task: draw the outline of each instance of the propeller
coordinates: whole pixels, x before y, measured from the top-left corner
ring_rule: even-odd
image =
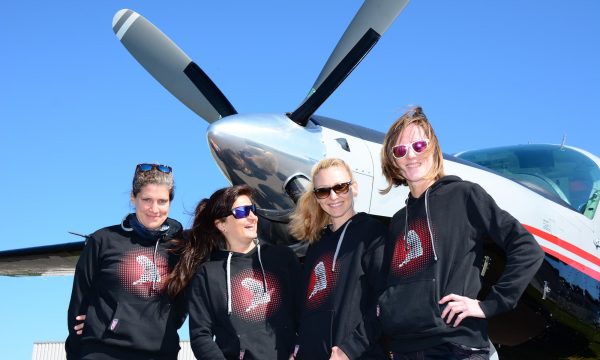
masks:
[[[113,19],[113,31],[127,49],[138,61],[152,75],[168,90],[188,107],[208,122],[212,123],[224,117],[238,113],[225,96],[200,67],[196,64],[162,32],[142,16],[132,10],[124,9],[117,12]],[[342,36],[303,103],[293,112],[287,115],[291,120],[302,126],[306,126],[310,117],[345,79],[367,54],[408,3],[408,0],[366,0],[363,4]]]
[[[408,0],[365,0],[333,51],[303,103],[292,113],[288,115],[293,122],[305,127],[310,117],[345,79],[367,54],[408,3]]]
[[[112,24],[113,30],[121,42],[143,67],[170,92],[193,111],[205,120],[210,123],[230,115],[237,114],[237,112],[225,96],[203,70],[188,57],[179,47],[149,21],[139,14],[129,9],[122,9],[114,15]]]

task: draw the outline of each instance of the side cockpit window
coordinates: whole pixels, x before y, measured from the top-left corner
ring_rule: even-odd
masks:
[[[600,169],[597,163],[584,154],[574,149],[557,145],[521,145],[465,152],[456,156],[491,169],[527,187],[592,219],[600,202]]]

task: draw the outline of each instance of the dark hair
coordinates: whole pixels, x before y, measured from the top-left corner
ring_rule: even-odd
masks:
[[[246,185],[237,185],[231,187],[223,188],[216,191],[207,199],[200,200],[196,208],[192,228],[188,231],[184,240],[173,240],[175,244],[174,252],[180,254],[180,259],[171,273],[167,281],[169,294],[174,297],[184,289],[191,280],[196,271],[197,266],[208,258],[212,251],[227,248],[227,243],[225,237],[214,223],[231,214],[231,209],[236,200],[241,196],[247,196],[252,200],[254,196],[254,190]]]
[[[407,181],[401,173],[392,152],[392,148],[400,135],[409,125],[414,124],[421,127],[429,140],[429,146],[425,153],[433,153],[433,166],[427,176],[433,180],[436,180],[444,176],[443,161],[443,155],[436,135],[431,125],[420,106],[417,106],[407,111],[398,119],[392,124],[385,136],[381,151],[381,160],[382,172],[388,183],[388,187],[379,192],[386,195],[393,186],[408,185]]]
[[[164,185],[168,186],[169,192],[169,199],[171,202],[174,198],[174,189],[175,189],[173,176],[173,172],[165,173],[154,168],[148,171],[138,171],[136,167],[132,183],[132,192],[133,198],[137,196],[143,187],[149,184]]]

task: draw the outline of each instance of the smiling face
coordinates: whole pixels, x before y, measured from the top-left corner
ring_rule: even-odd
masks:
[[[157,229],[166,221],[170,207],[170,194],[168,185],[160,184],[154,184],[150,183],[143,186],[137,194],[137,196],[131,195],[131,200],[135,207],[137,219],[148,229],[153,230]]]
[[[353,181],[347,193],[342,193],[338,194],[331,189],[328,197],[321,199],[317,198],[317,202],[321,207],[331,218],[333,225],[333,230],[336,230],[349,219],[354,215],[353,199],[357,194],[358,188],[356,182]],[[352,177],[344,167],[340,166],[334,166],[320,170],[314,177],[313,182],[315,189],[322,188],[328,188],[338,184],[342,184],[352,180]]]
[[[411,146],[408,146],[408,151],[404,157],[394,159],[397,165],[401,174],[406,180],[413,196],[418,197],[435,181],[427,177],[434,164],[433,152],[428,149],[418,154]],[[420,140],[425,140],[429,141],[422,127],[413,123],[408,125],[399,135],[396,140],[394,146],[402,144],[411,144]]]
[[[229,248],[232,251],[245,253],[254,247],[254,242],[253,240],[257,238],[257,230],[258,218],[254,212],[250,211],[247,217],[238,219],[233,216],[233,213],[222,219],[217,220],[215,223],[217,227],[225,237]],[[245,195],[240,195],[233,204],[231,209],[242,206],[252,205],[251,199]]]

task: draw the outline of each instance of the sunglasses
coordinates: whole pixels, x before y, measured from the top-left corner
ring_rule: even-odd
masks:
[[[392,152],[394,157],[398,159],[402,158],[407,155],[409,146],[413,149],[415,153],[420,153],[424,152],[427,148],[430,140],[418,140],[408,144],[400,144],[392,147]]]
[[[252,205],[248,205],[236,207],[232,209],[231,208],[232,215],[233,215],[235,219],[242,219],[248,217],[251,211],[255,214],[256,214],[256,206],[257,205],[253,204]]]
[[[147,172],[152,170],[155,169],[161,172],[168,174],[172,172],[172,168],[170,166],[158,164],[141,163],[136,166],[136,172]]]
[[[313,191],[314,195],[319,199],[324,199],[330,196],[332,190],[338,195],[342,194],[346,194],[349,190],[351,183],[352,185],[352,180],[344,183],[337,184],[331,187],[327,187],[315,188]]]

